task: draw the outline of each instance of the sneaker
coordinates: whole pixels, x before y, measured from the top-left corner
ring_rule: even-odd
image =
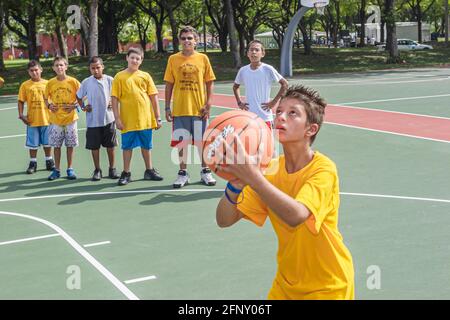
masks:
[[[144,174],[144,180],[150,180],[159,181],[163,180],[163,178],[156,169],[152,168],[153,169],[147,169]]]
[[[48,178],[48,180],[52,181],[53,180],[60,178],[60,171],[56,169],[53,169],[51,174]]]
[[[31,161],[30,161],[29,165],[26,171],[27,174],[31,174],[35,172],[36,172],[37,168],[37,162]]]
[[[210,169],[208,168],[203,168],[201,171],[201,182],[208,186],[212,186],[216,185],[216,181],[213,177]]]
[[[100,181],[102,177],[102,173],[101,169],[95,169],[92,177],[92,181]]]
[[[46,169],[47,171],[51,171],[53,170],[55,166],[54,161],[53,159],[48,159],[50,160],[46,160]]]
[[[108,177],[112,179],[118,179],[120,177],[117,173],[116,168],[109,168],[109,172]]]
[[[130,182],[132,181],[131,178],[131,172],[126,173],[128,172],[123,171],[121,174],[120,179],[119,177],[118,185],[123,186],[121,185],[126,185]]]
[[[189,175],[186,170],[179,170],[177,178],[174,182],[173,184],[173,188],[180,188],[184,186],[189,183]]]
[[[77,176],[76,176],[73,168],[68,168],[66,172],[67,172],[67,179],[72,180],[78,179],[77,178]]]

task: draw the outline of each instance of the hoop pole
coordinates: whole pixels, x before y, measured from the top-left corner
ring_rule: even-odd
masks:
[[[293,75],[292,68],[292,57],[293,41],[296,29],[300,21],[307,11],[314,8],[308,7],[301,7],[294,16],[288,26],[288,28],[285,34],[282,46],[280,66],[280,71],[282,76],[286,77],[290,77]]]

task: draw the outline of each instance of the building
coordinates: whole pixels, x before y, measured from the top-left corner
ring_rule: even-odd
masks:
[[[396,22],[396,31],[398,39],[410,39],[418,42],[418,22]],[[375,39],[376,42],[385,42],[385,39],[381,39],[381,28],[380,24],[376,23],[369,23],[365,25],[365,29],[366,37],[369,37],[369,39]],[[431,41],[431,25],[423,22],[422,25],[422,42],[426,42]],[[386,26],[385,28],[385,37],[386,35]]]

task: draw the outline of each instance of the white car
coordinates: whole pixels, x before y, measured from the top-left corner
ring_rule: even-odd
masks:
[[[434,48],[430,45],[421,44],[415,41],[408,39],[399,39],[397,40],[398,50],[404,51],[415,50],[430,50]],[[386,49],[386,44],[384,44],[377,47],[381,51]]]

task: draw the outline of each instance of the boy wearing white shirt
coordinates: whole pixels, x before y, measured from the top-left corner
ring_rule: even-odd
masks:
[[[264,120],[271,129],[272,127],[273,115],[272,110],[276,107],[282,96],[286,91],[288,87],[288,82],[271,66],[260,61],[265,55],[265,49],[262,43],[258,40],[254,40],[249,43],[247,55],[251,63],[243,67],[239,70],[233,85],[233,91],[239,108],[243,110],[247,110],[256,114]],[[271,86],[273,82],[278,82],[281,86],[275,98],[271,100],[270,96],[271,90]],[[246,91],[246,102],[241,101],[239,86],[244,84]]]
[[[87,126],[86,139],[86,149],[91,150],[95,169],[92,178],[93,182],[102,179],[102,171],[100,168],[100,157],[99,152],[100,146],[107,148],[109,167],[108,177],[112,179],[118,179],[119,177],[114,166],[115,160],[114,148],[117,144],[114,115],[111,106],[111,93],[113,78],[103,73],[104,67],[102,59],[97,56],[93,56],[89,62],[89,67],[91,76],[83,80],[77,94],[77,100],[86,113],[86,122]]]

